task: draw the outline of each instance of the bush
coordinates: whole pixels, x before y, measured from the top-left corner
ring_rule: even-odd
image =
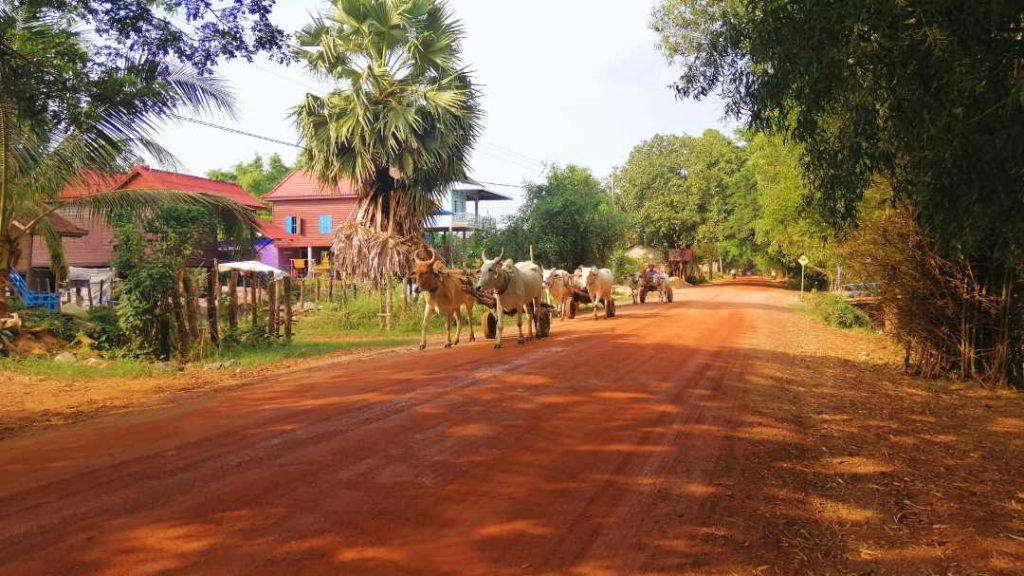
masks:
[[[643,271],[645,267],[643,262],[638,259],[628,256],[623,249],[619,249],[614,252],[609,259],[607,266],[613,271],[616,282],[622,283],[626,281],[630,274]]]
[[[80,331],[80,326],[74,317],[59,313],[47,311],[43,309],[34,308],[32,309],[26,309],[20,312],[22,316],[25,326],[29,328],[44,328],[54,335],[63,340],[70,342],[74,340]]]
[[[119,324],[116,308],[108,307],[93,307],[88,312],[87,318],[90,325],[85,332],[88,337],[96,341],[96,348],[102,351],[114,351],[119,349],[127,343],[124,333]]]
[[[871,324],[870,317],[862,310],[848,303],[843,295],[830,292],[814,292],[806,295],[805,300],[805,306],[810,314],[829,325],[840,328],[869,328]]]

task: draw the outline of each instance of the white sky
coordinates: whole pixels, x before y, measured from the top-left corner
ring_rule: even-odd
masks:
[[[735,126],[724,121],[719,101],[677,101],[668,86],[676,74],[659,52],[647,22],[655,0],[519,0],[510,3],[493,0],[450,0],[451,6],[466,27],[465,57],[483,91],[484,131],[471,163],[471,175],[481,181],[515,184],[543,178],[541,162],[563,164],[574,163],[590,167],[598,177],[606,177],[614,167],[623,164],[634,145],[657,133],[698,134],[711,126],[727,132]],[[219,66],[218,73],[236,90],[238,120],[219,119],[215,122],[290,142],[298,139],[288,113],[315,84],[298,63],[287,67],[262,60],[255,63],[233,62]],[[200,175],[213,168],[224,168],[259,154],[279,153],[290,164],[298,149],[185,123],[167,130],[162,141],[180,161],[184,172]],[[323,5],[319,0],[279,0],[272,19],[287,31],[300,29]],[[481,213],[501,216],[514,210],[519,202],[482,203]],[[519,189],[492,187],[496,191],[518,197]]]

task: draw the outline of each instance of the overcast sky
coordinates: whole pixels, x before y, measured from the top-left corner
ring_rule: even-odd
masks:
[[[699,134],[708,127],[729,131],[735,126],[724,121],[720,102],[677,101],[668,86],[675,74],[656,47],[656,35],[647,28],[654,0],[519,0],[511,3],[488,0],[450,0],[451,6],[466,27],[465,58],[482,87],[485,128],[471,164],[472,176],[481,181],[514,184],[543,177],[542,163],[574,163],[590,167],[599,178],[624,163],[632,147],[656,133]],[[284,66],[261,60],[253,64],[238,61],[222,65],[217,73],[229,81],[236,93],[239,117],[236,121],[216,120],[242,130],[290,142],[298,140],[289,113],[305,94],[319,88],[299,64]],[[185,172],[200,175],[213,168],[224,168],[259,154],[279,153],[291,163],[298,149],[183,123],[166,131],[164,143],[179,159]],[[289,32],[302,27],[324,4],[317,0],[278,0],[273,20]],[[517,202],[481,204],[481,212],[499,216],[513,210]],[[517,188],[493,188],[517,196]]]

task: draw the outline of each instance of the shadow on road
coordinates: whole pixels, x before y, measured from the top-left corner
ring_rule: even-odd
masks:
[[[872,361],[788,352],[761,329],[790,314],[784,305],[690,301],[636,317],[666,336],[652,339],[638,332],[567,333],[528,353],[480,362],[480,355],[451,356],[451,362],[367,362],[356,377],[302,374],[286,384],[247,392],[211,408],[206,420],[246,413],[248,420],[197,436],[188,444],[82,470],[73,476],[0,497],[0,567],[4,573],[46,573],[55,566],[75,566],[78,573],[453,574],[915,574],[981,571],[1009,574],[1024,563],[1024,547],[1006,534],[1022,534],[1024,490],[1019,473],[1024,421],[1012,410],[964,411],[956,399],[907,386],[895,369]],[[698,309],[735,324],[735,334],[717,337],[715,323],[665,326],[665,315],[679,318],[679,308]],[[700,343],[672,344],[673,330],[704,330]],[[766,314],[755,324],[726,316],[751,309]]]

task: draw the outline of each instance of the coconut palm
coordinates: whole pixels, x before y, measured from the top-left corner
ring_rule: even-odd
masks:
[[[357,183],[361,197],[356,221],[377,232],[402,237],[416,237],[424,220],[436,210],[438,195],[453,182],[464,177],[467,157],[479,131],[480,116],[476,89],[461,62],[462,27],[442,0],[332,0],[332,10],[318,17],[298,34],[298,54],[316,76],[339,85],[326,96],[309,94],[293,113],[305,144],[304,161],[316,177],[327,186],[348,178]]]
[[[65,20],[48,18],[33,8],[0,0],[0,273],[0,289],[6,284],[6,271],[17,263],[22,237],[34,234],[44,237],[55,269],[63,261],[61,243],[46,216],[60,210],[77,206],[99,219],[124,210],[143,212],[168,204],[200,204],[215,208],[234,232],[256,225],[244,208],[225,199],[154,190],[105,192],[74,199],[59,198],[62,187],[91,171],[107,175],[126,171],[144,153],[164,164],[174,159],[152,139],[160,123],[182,110],[231,113],[232,97],[220,80],[198,77],[185,68],[169,70],[167,64],[144,57],[124,62],[120,70],[97,77],[89,68],[87,43]],[[0,297],[0,316],[6,306]]]

